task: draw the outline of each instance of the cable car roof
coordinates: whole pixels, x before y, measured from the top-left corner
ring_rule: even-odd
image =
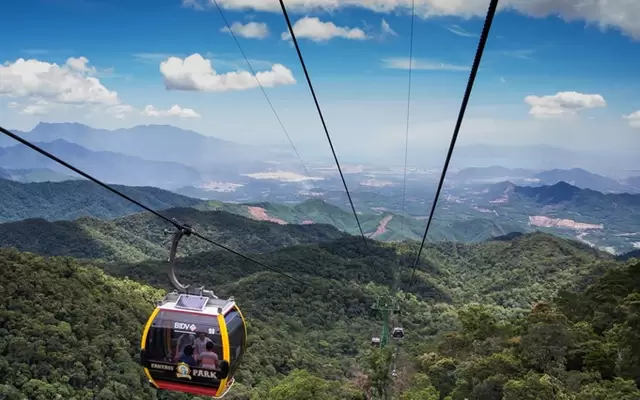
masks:
[[[235,307],[235,301],[231,299],[225,299],[213,298],[196,295],[170,293],[165,298],[157,307],[162,310],[200,314],[212,315],[216,316],[220,314],[225,315]]]

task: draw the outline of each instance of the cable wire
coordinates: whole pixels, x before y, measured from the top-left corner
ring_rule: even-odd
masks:
[[[402,201],[402,208],[401,231],[404,231],[404,219],[406,212],[405,206],[406,192],[407,163],[408,159],[408,143],[409,135],[410,113],[411,94],[412,72],[413,47],[414,27],[415,5],[415,0],[412,0],[410,34],[409,66],[408,71],[408,81],[407,104],[406,121],[405,142],[404,165]]]
[[[426,239],[435,211],[442,188],[457,139],[464,117],[484,50],[497,7],[499,0],[491,0],[487,13],[475,56],[462,102],[453,134],[435,196],[431,208],[429,216],[421,244],[414,262],[411,277],[409,281],[409,286],[411,285]]]
[[[411,93],[412,77],[413,44],[414,32],[415,6],[415,0],[412,0],[411,13],[410,36],[409,59],[408,82],[405,141],[404,166],[401,217],[401,232],[404,231],[404,226],[406,211],[405,207],[406,193],[406,184],[408,157],[408,148],[410,116]],[[394,274],[394,280],[391,292],[391,296],[394,302],[400,281],[401,269],[399,265]],[[392,314],[392,319],[393,327],[402,327],[402,315],[399,311],[399,306]],[[396,371],[400,348],[400,342],[396,340],[396,348],[394,360],[389,367],[391,371]]]
[[[60,164],[106,189],[136,205],[171,224],[178,229],[188,229],[185,226],[170,218],[146,206],[123,193],[86,173],[36,145],[0,126],[0,132],[6,135],[39,153]],[[254,263],[266,269],[291,279],[306,286],[310,286],[309,284],[297,278],[276,269],[251,257],[247,256],[224,245],[218,243],[189,228],[193,235],[211,244],[234,254],[246,260]]]
[[[261,91],[269,105],[282,130],[286,137],[303,168],[306,175],[310,180],[312,186],[316,192],[321,192],[315,183],[306,165],[298,151],[274,106],[259,79],[256,72],[248,58],[234,32],[217,0],[213,0],[214,3],[221,17],[246,63],[257,83]],[[331,214],[330,213],[329,217],[336,227],[339,226]],[[309,220],[313,219],[307,214],[303,212]]]
[[[336,164],[339,172],[355,218],[363,240],[366,249],[368,248],[367,241],[361,225],[352,199],[350,194],[332,142],[317,98],[305,63],[288,14],[285,6],[283,0],[279,0],[291,37],[293,41],[301,64],[310,90],[327,138]]]

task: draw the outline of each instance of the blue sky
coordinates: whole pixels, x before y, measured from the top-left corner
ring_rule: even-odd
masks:
[[[206,67],[209,59],[217,75],[248,69],[230,34],[220,31],[225,26],[216,8],[205,0],[126,1],[122,0],[23,0],[3,4],[4,30],[11,33],[0,49],[0,117],[5,127],[28,130],[40,121],[76,121],[103,128],[129,127],[138,124],[171,124],[230,140],[248,143],[288,143],[253,77],[217,79]],[[624,151],[640,148],[640,111],[640,80],[640,2],[620,0],[603,7],[598,0],[584,0],[579,10],[573,1],[505,0],[495,19],[459,141],[460,144],[552,144],[567,148]],[[297,35],[338,153],[367,151],[376,154],[404,148],[408,74],[410,0],[288,0],[292,22],[301,24]],[[489,1],[416,0],[410,141],[415,149],[446,146],[450,138]],[[275,63],[286,68],[270,77],[280,83],[266,89],[292,139],[310,154],[320,148],[329,150],[293,45],[280,37],[287,27],[276,0],[219,0],[229,23],[244,24],[244,29],[235,32],[255,71],[269,71]],[[160,64],[177,56],[163,71]],[[188,57],[199,64],[181,64]],[[21,58],[31,63],[13,64]]]

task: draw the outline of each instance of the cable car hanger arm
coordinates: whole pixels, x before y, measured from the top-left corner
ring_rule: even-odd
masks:
[[[186,292],[191,285],[184,285],[179,282],[175,274],[175,269],[176,255],[179,242],[183,235],[190,236],[192,232],[192,228],[186,224],[181,227],[175,230],[172,236],[172,242],[168,262],[169,260],[170,265],[169,278],[173,286],[180,292]],[[164,232],[166,234],[170,233],[170,231],[165,229]]]

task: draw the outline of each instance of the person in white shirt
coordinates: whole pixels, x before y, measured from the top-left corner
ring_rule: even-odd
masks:
[[[207,343],[213,343],[211,339],[203,332],[199,332],[198,336],[199,337],[195,339],[194,344],[195,351],[194,354],[196,358],[196,360],[199,360],[201,355],[205,352],[207,351]]]

